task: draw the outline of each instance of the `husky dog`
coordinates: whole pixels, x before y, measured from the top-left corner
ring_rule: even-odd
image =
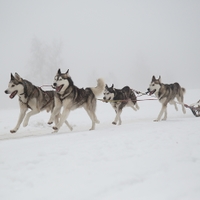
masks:
[[[128,106],[132,108],[136,111],[140,108],[139,107],[137,103],[137,98],[134,92],[130,88],[129,86],[126,86],[121,89],[118,89],[114,88],[114,84],[113,83],[111,87],[106,86],[108,85],[106,84],[104,92],[104,95],[103,100],[106,102],[110,102],[116,113],[116,115],[115,120],[111,123],[116,125],[119,120],[119,124],[120,126],[122,122],[120,116],[122,112],[122,109],[126,106]]]
[[[163,114],[164,114],[164,116],[163,120],[166,120],[167,118],[167,104],[169,103],[174,105],[176,110],[178,110],[177,104],[175,101],[175,97],[181,105],[182,106],[182,110],[185,115],[186,111],[186,110],[184,106],[184,98],[185,88],[183,88],[178,84],[180,83],[166,84],[161,83],[161,76],[157,79],[153,76],[150,84],[148,89],[147,89],[150,95],[155,94],[155,95],[159,100],[162,105],[161,111],[160,112],[156,120],[153,121],[160,121]]]
[[[74,85],[73,81],[69,74],[69,68],[66,73],[61,73],[61,69],[58,69],[56,76],[55,76],[53,85],[55,88],[57,94],[55,97],[55,107],[49,120],[49,124],[53,123],[55,116],[60,112],[61,108],[63,108],[59,123],[52,128],[57,132],[63,124],[72,109],[73,110],[83,107],[86,111],[90,118],[92,122],[92,126],[90,130],[94,130],[95,128],[95,124],[100,122],[99,121],[96,116],[95,112],[96,108],[96,96],[100,95],[103,91],[105,86],[104,83],[103,79],[98,79],[97,82],[97,86],[95,87],[90,87],[83,89],[82,87],[81,89]]]
[[[8,89],[4,91],[6,94],[10,94],[10,98],[13,99],[17,94],[19,98],[20,113],[17,124],[12,130],[10,130],[11,133],[15,133],[19,128],[24,118],[23,127],[24,125],[24,127],[28,125],[29,120],[31,116],[36,114],[44,110],[48,111],[47,112],[51,111],[52,113],[54,106],[54,99],[55,91],[44,91],[40,88],[34,85],[30,82],[26,80],[21,78],[16,72],[14,76],[11,72],[11,77],[10,81],[8,85]],[[56,116],[55,119],[55,123],[58,123],[58,116]],[[32,110],[26,114],[26,113],[28,109]]]

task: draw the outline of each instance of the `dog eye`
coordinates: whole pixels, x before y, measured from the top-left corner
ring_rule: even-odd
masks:
[[[16,86],[14,85],[14,84],[10,86],[12,87]]]

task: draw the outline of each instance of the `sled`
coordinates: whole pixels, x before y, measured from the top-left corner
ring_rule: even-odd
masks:
[[[200,117],[200,99],[198,102],[190,105],[190,106],[186,104],[184,104],[185,107],[190,109],[194,115],[194,116],[199,117]]]

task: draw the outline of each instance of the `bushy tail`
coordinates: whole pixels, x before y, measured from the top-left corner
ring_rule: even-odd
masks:
[[[187,89],[183,88],[182,89],[183,94],[187,91],[185,90]]]
[[[104,90],[105,86],[104,80],[100,78],[97,80],[97,86],[95,87],[91,87],[91,89],[95,96],[96,97],[100,95],[101,95]]]

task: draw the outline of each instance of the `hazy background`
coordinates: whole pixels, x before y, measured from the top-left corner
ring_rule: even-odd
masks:
[[[97,77],[103,77],[108,84],[114,83],[116,87],[120,88],[127,85],[136,90],[145,91],[148,86],[151,79],[152,75],[161,75],[163,82],[168,83],[177,81],[187,89],[199,88],[200,54],[200,0],[101,0],[16,0],[0,0],[0,56],[1,78],[1,104],[0,108],[10,108],[17,105],[17,99],[10,100],[8,96],[4,92],[10,79],[10,73],[18,72],[24,78],[28,79],[36,85],[51,84],[54,76],[59,67],[65,72],[69,67],[71,76],[78,87],[95,86]]]

